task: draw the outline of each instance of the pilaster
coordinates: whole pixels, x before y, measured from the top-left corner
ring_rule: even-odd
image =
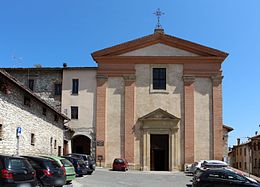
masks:
[[[106,96],[107,80],[107,76],[97,75],[97,90],[96,92],[97,96],[96,101],[97,105],[96,112],[96,159],[98,163],[100,158],[102,158],[101,163],[102,166],[104,166],[106,157],[105,150],[106,140],[105,136],[106,132]]]
[[[211,76],[212,82],[212,115],[213,119],[212,119],[213,139],[213,155],[214,159],[221,160],[223,156],[222,149],[222,139],[222,128],[223,124],[222,119],[222,77],[221,75]]]
[[[194,115],[194,84],[195,78],[191,76],[183,76],[184,86],[184,133],[184,162],[185,164],[194,162]]]
[[[132,163],[133,165],[134,163],[134,134],[133,130],[135,121],[134,119],[135,115],[135,76],[133,75],[131,76],[124,76],[125,86],[125,111],[124,109],[125,115],[125,127],[124,150],[124,156],[131,166]]]

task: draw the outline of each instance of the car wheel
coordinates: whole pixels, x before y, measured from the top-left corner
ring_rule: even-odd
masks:
[[[73,181],[69,180],[71,181],[67,181],[66,184],[69,184]]]
[[[92,171],[87,172],[88,175],[90,175],[94,172]]]

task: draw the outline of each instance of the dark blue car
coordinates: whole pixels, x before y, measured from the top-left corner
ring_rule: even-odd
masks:
[[[65,158],[70,161],[73,165],[75,169],[76,175],[79,176],[86,175],[88,172],[88,170],[83,160],[81,160],[81,159],[69,156],[63,156],[63,158]]]

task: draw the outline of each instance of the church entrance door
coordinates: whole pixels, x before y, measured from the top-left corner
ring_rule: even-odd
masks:
[[[167,134],[151,134],[150,137],[150,163],[150,169],[153,171],[169,171],[169,135]]]

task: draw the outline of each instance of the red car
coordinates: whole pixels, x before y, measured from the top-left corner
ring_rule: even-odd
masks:
[[[116,158],[115,160],[114,158],[113,165],[113,170],[116,171],[124,171],[128,170],[128,163],[125,159],[121,158]]]

